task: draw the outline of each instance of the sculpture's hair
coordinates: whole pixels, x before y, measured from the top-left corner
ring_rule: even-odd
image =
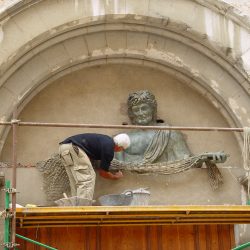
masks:
[[[139,104],[144,103],[146,103],[152,107],[153,112],[153,116],[154,122],[156,122],[157,116],[157,103],[155,97],[152,93],[147,90],[140,90],[133,93],[130,93],[127,101],[128,109],[128,115],[132,122],[133,122],[133,119],[134,115],[132,111],[132,107]]]

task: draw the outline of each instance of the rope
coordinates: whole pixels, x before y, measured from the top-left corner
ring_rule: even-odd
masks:
[[[250,190],[250,128],[248,127],[244,127],[243,130],[244,137],[243,150],[242,154],[243,156],[243,166],[246,172],[246,174],[248,181],[247,190],[248,196],[249,198]]]
[[[223,183],[223,178],[217,166],[212,162],[204,158],[204,155],[200,155],[198,156],[194,156],[181,160],[170,162],[147,163],[126,162],[122,162],[115,159],[111,162],[110,170],[124,170],[139,173],[139,174],[150,173],[168,175],[179,173],[183,172],[195,167],[201,167],[203,162],[205,162],[209,179],[210,186],[214,190],[218,189]]]
[[[194,156],[186,159],[170,162],[148,163],[125,162],[122,162],[114,159],[111,163],[111,165],[110,169],[115,170],[125,170],[140,173],[155,173],[167,175],[178,173],[185,171],[197,165],[203,161],[203,157],[201,156]]]

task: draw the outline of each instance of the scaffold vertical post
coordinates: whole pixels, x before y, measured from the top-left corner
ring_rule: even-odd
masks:
[[[12,129],[12,140],[13,144],[12,155],[12,187],[15,191],[16,189],[16,179],[17,155],[17,133],[18,121],[16,120],[17,118],[17,109],[16,105],[13,112]],[[13,244],[15,244],[16,234],[16,192],[12,192],[12,217],[11,236],[12,234],[11,240]]]
[[[5,217],[4,228],[4,244],[8,244],[10,241],[10,217],[8,216]],[[6,191],[10,188],[10,181],[8,180],[6,180],[5,187],[5,211],[7,212],[9,209],[10,200],[10,196],[9,192]],[[7,250],[8,249],[6,245],[4,248],[4,250]]]

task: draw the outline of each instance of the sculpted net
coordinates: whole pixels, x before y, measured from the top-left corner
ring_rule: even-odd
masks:
[[[111,169],[116,170],[125,170],[140,173],[140,174],[147,173],[152,173],[168,175],[183,172],[196,167],[200,167],[204,161],[204,159],[202,155],[198,156],[193,156],[186,159],[176,161],[172,162],[150,163],[143,163],[125,162],[121,162],[117,160],[113,160],[111,163]],[[223,178],[218,168],[215,164],[210,161],[205,161],[207,168],[209,179],[210,185],[213,190],[218,189],[223,182]]]
[[[202,162],[202,158],[199,156],[195,156],[185,159],[172,162],[166,162],[150,163],[146,163],[122,162],[117,160],[113,160],[111,163],[111,169],[116,170],[125,170],[139,173],[143,174],[144,173],[154,173],[168,175],[178,173],[185,171],[186,171]]]
[[[208,160],[204,159],[202,155],[198,156],[189,157],[189,158],[172,162],[168,162],[154,163],[162,153],[168,145],[169,137],[168,138],[165,132],[158,131],[146,151],[144,156],[144,160],[140,162],[120,162],[114,159],[111,164],[111,169],[118,170],[125,170],[132,171],[140,173],[155,173],[168,175],[182,172],[194,167],[200,167],[204,161],[206,165],[209,178],[210,184],[213,190],[218,189],[223,182],[223,177],[218,168],[213,162]],[[250,197],[250,128],[245,126],[244,131],[243,160],[243,166],[246,172],[246,176],[240,179],[241,184],[247,189],[248,197]]]
[[[64,164],[59,155],[60,154],[55,154],[48,159],[44,161],[41,161],[36,164],[36,166],[43,174],[44,186],[44,190],[47,196],[47,200],[51,202],[52,202],[59,199],[63,197],[63,193],[70,193],[70,189],[69,180],[65,169]]]
[[[193,156],[183,159],[170,162],[156,162],[167,148],[171,134],[171,131],[167,132],[162,130],[157,130],[159,131],[155,131],[155,134],[151,142],[145,152],[142,161],[138,162],[122,162],[114,159],[111,163],[111,169],[116,170],[124,170],[131,171],[139,173],[154,173],[168,175],[183,172],[195,167],[201,167],[203,162],[206,163],[209,180],[211,186],[213,190],[217,189],[223,182],[223,178],[219,170],[215,164],[203,157],[205,155]]]
[[[223,177],[218,168],[215,164],[210,161],[205,161],[206,167],[207,165],[207,170],[209,178],[210,186],[211,186],[213,190],[215,190],[219,188],[219,186],[223,184]]]

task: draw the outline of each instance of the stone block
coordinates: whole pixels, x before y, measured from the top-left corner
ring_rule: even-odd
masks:
[[[159,50],[164,50],[165,46],[165,40],[167,40],[163,38],[163,37],[155,35],[149,35],[148,42],[148,46],[149,48],[153,48]]]
[[[219,81],[224,73],[224,72],[223,68],[219,67],[218,68],[218,64],[214,62],[214,61],[207,57],[204,57],[204,55],[199,54],[199,52],[192,50],[194,49],[189,49],[183,58],[185,63],[186,64],[202,73],[205,77],[211,81]]]
[[[13,93],[16,97],[26,89],[30,86],[32,85],[32,80],[30,76],[29,70],[25,69],[25,67],[21,67],[16,71],[12,75],[5,83],[4,86]],[[34,66],[33,62],[37,61],[33,59],[35,59],[34,57],[31,61],[31,65],[30,63],[27,67],[30,69],[33,69],[33,67],[36,67],[36,63]]]
[[[12,92],[4,87],[1,87],[0,90],[0,98],[1,102],[0,109],[0,120],[6,120],[6,117],[7,119],[9,115],[12,110],[13,107],[16,101],[16,100]]]
[[[170,53],[182,59],[188,51],[189,48],[182,43],[178,41],[170,39],[165,39],[165,44],[164,51],[167,51],[167,53]]]
[[[144,26],[144,32],[147,33],[154,35],[157,35],[165,37],[163,35],[164,30],[158,27],[156,27]],[[169,31],[165,30],[165,32],[169,33]]]
[[[64,41],[64,47],[65,47],[67,52],[73,60],[76,58],[78,58],[84,55],[88,55],[88,49],[86,43],[86,42],[83,36],[79,36],[77,37],[71,38]]]
[[[87,44],[87,46],[90,54],[94,50],[98,50],[106,48],[107,44],[105,34],[104,32],[100,33],[87,34],[85,37]]]
[[[108,31],[107,33],[106,31],[107,46],[112,49],[115,50],[126,48],[126,32],[122,31]]]
[[[70,61],[70,56],[67,52],[67,51],[63,45],[64,44],[57,44],[55,45],[50,47],[46,50],[40,53],[41,58],[44,60],[49,67],[50,70],[53,71],[55,70],[67,61]]]
[[[25,43],[29,41],[30,37],[22,30],[21,30],[13,20],[9,20],[9,21],[5,23],[2,29],[3,33],[2,34],[3,38],[1,43],[0,44],[1,48],[0,53],[0,65],[4,62],[11,59],[11,56],[13,56],[18,48],[25,44]]]
[[[30,82],[37,80],[45,71],[49,71],[50,67],[51,66],[47,64],[49,63],[41,56],[43,54],[41,54],[34,56],[34,57],[21,67],[21,70],[20,74],[24,79],[24,74],[26,79],[28,78],[27,82],[20,82],[24,85],[20,85],[18,88],[18,79],[13,76],[12,83],[11,81],[11,86],[13,86],[13,88],[17,87],[17,90],[27,88],[29,85],[32,86],[32,83]]]
[[[131,32],[127,32],[127,47],[128,49],[141,50],[145,50],[147,48],[148,40],[148,34],[143,33]]]
[[[243,127],[244,126],[250,126],[249,113],[250,113],[249,98],[247,94],[243,91],[239,89],[237,90],[239,91],[227,99],[230,107],[238,119],[241,121]]]

